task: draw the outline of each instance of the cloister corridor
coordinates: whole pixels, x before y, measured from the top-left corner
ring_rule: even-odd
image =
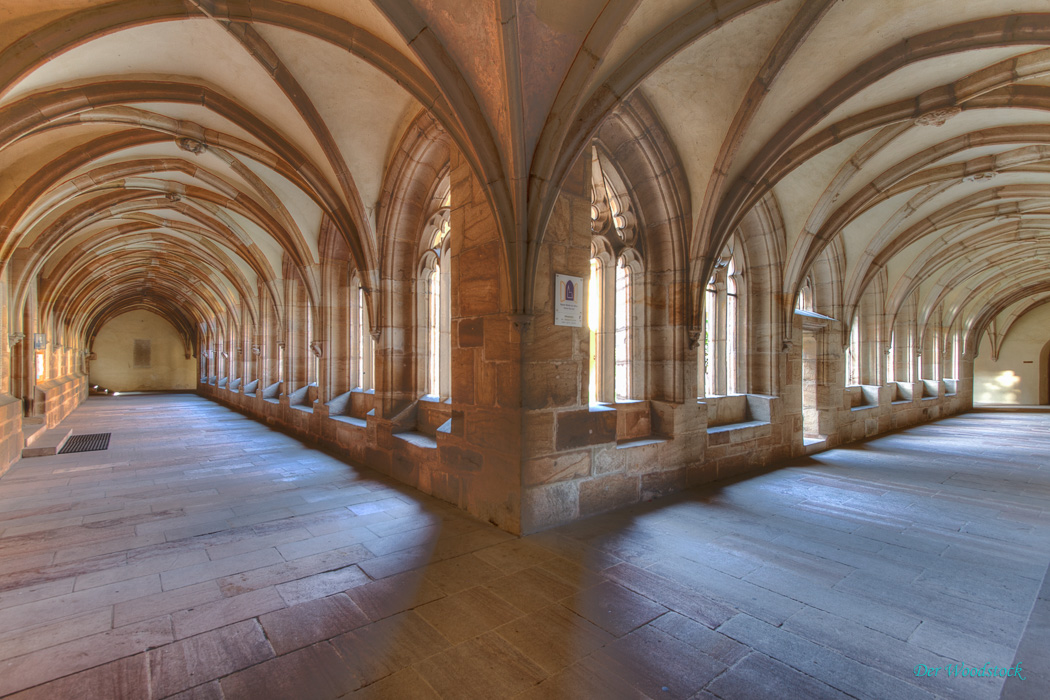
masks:
[[[934,698],[1047,697],[1050,594],[1045,580],[1050,550],[1050,413],[969,413],[825,452],[751,478],[706,486],[520,539],[365,468],[356,468],[201,397],[173,394],[89,398],[66,421],[75,433],[113,432],[109,450],[22,460],[0,479],[0,695],[21,698],[738,698]],[[915,676],[914,667],[1023,666],[1025,679]]]

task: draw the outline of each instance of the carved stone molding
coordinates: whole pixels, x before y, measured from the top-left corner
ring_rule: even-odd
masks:
[[[988,181],[994,179],[997,175],[997,171],[984,171],[986,172],[976,173],[962,178],[963,182],[973,182]]]
[[[198,155],[206,151],[208,147],[207,144],[201,141],[187,137],[180,137],[176,139],[176,143],[179,148],[185,151]]]
[[[931,110],[920,115],[913,122],[919,126],[932,126],[936,127],[943,126],[947,121],[961,112],[959,107],[954,106]]]
[[[510,314],[510,319],[516,329],[521,333],[525,333],[530,327],[533,317],[529,314]]]
[[[9,348],[12,348],[25,338],[24,333],[10,333],[9,336]]]

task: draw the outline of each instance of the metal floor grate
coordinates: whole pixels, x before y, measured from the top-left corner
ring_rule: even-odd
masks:
[[[70,437],[61,449],[58,454],[64,454],[94,451],[99,451],[108,449],[111,433],[102,433],[100,434],[95,434],[75,435]]]

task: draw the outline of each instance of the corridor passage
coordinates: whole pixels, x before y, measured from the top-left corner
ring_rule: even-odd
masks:
[[[64,422],[77,433],[113,432],[109,450],[22,460],[0,479],[0,695],[22,698],[411,698],[997,698],[1005,679],[948,676],[948,667],[1021,666],[1026,680],[1009,681],[1004,697],[1048,697],[1047,592],[1036,602],[1050,558],[1050,414],[972,413],[832,451],[750,479],[704,488],[519,539],[365,469],[358,469],[195,395],[92,397]]]

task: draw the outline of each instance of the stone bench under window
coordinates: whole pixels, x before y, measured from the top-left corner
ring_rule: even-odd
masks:
[[[708,443],[712,445],[727,444],[731,442],[744,442],[772,435],[771,413],[773,397],[745,394],[716,397],[706,397],[699,403],[706,404],[708,412]]]
[[[374,390],[363,390],[356,388],[336,397],[327,404],[329,419],[361,427],[367,427],[367,415],[374,415]]]
[[[279,403],[279,397],[283,382],[278,381],[263,389],[263,400],[272,403]]]
[[[316,383],[310,383],[292,392],[288,397],[289,406],[297,410],[312,413],[317,394],[317,387]]]
[[[847,386],[845,390],[849,407],[851,411],[862,411],[878,408],[880,400],[880,387],[875,385],[856,385],[852,386]]]

